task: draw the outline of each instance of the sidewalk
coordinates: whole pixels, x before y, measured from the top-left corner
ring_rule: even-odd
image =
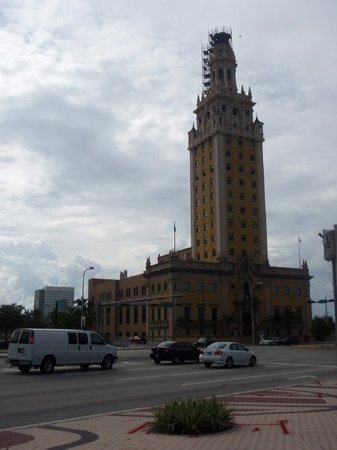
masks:
[[[164,450],[225,450],[335,450],[337,446],[337,377],[335,380],[290,386],[223,397],[235,410],[235,428],[229,432],[199,436],[174,436],[152,433],[149,428],[152,418],[151,409],[134,410],[48,424],[41,424],[35,426],[0,432],[0,449],[21,450],[65,450],[69,449],[94,450],[142,450],[156,450],[160,447]]]

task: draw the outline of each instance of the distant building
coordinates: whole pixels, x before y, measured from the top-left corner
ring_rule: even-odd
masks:
[[[127,337],[137,334],[156,340],[171,339],[180,336],[192,338],[201,335],[225,336],[252,341],[270,330],[279,335],[295,334],[303,339],[308,336],[311,324],[310,275],[305,260],[300,268],[274,267],[269,265],[268,255],[263,157],[263,123],[254,117],[252,93],[250,87],[246,93],[243,87],[238,91],[236,80],[236,61],[232,46],[231,32],[226,30],[209,33],[209,43],[202,51],[203,91],[197,98],[196,123],[188,133],[188,149],[190,157],[191,247],[160,256],[153,265],[148,257],[144,273],[130,278],[122,271],[119,280],[89,279],[89,302],[96,308],[97,328],[108,337]]]
[[[42,313],[42,314],[46,319],[51,314],[56,307],[58,312],[66,312],[68,307],[72,307],[74,302],[74,287],[59,287],[47,286],[42,288],[35,291],[34,296],[34,308],[35,310],[39,309]]]

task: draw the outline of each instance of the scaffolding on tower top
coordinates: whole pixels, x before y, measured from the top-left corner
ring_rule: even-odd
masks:
[[[221,29],[216,28],[208,33],[208,43],[206,46],[202,46],[201,50],[202,70],[202,89],[204,94],[206,94],[210,86],[210,80],[211,76],[210,69],[210,63],[211,57],[214,51],[214,47],[219,44],[228,44],[232,49],[232,32],[231,28],[222,27]]]

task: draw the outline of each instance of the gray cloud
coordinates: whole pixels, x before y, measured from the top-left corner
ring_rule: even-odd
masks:
[[[192,125],[197,96],[201,91],[200,43],[207,44],[207,31],[223,25],[232,25],[234,47],[238,62],[237,85],[251,86],[258,116],[266,124],[264,149],[269,254],[272,265],[298,266],[298,234],[301,238],[301,257],[307,259],[312,276],[312,297],[319,298],[330,290],[331,268],[323,259],[322,244],[316,233],[335,224],[337,189],[335,173],[336,111],[336,3],[328,0],[323,7],[313,0],[285,1],[276,5],[266,0],[254,2],[214,0],[211,5],[199,0],[160,2],[156,0],[109,2],[103,1],[59,2],[32,0],[29,4],[18,1],[5,2],[0,18],[1,59],[0,76],[0,189],[2,195],[0,233],[0,302],[20,301],[32,307],[33,291],[46,284],[73,285],[79,295],[83,270],[89,265],[95,265],[94,276],[118,277],[120,269],[133,274],[144,271],[146,257],[166,253],[173,245],[173,221],[177,223],[177,243],[179,247],[190,245],[188,131]]]

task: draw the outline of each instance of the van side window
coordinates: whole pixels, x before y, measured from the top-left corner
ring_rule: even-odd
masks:
[[[68,344],[77,344],[77,337],[76,333],[68,332]]]
[[[30,331],[28,330],[23,330],[20,337],[19,342],[19,343],[23,344],[27,344],[29,343]]]
[[[22,330],[15,330],[12,334],[10,341],[12,343],[18,343],[19,338],[21,331]]]
[[[91,333],[91,341],[92,345],[104,345],[104,342],[102,338],[98,335],[94,333]]]
[[[78,333],[78,340],[80,345],[87,345],[88,343],[88,335],[85,333]]]

